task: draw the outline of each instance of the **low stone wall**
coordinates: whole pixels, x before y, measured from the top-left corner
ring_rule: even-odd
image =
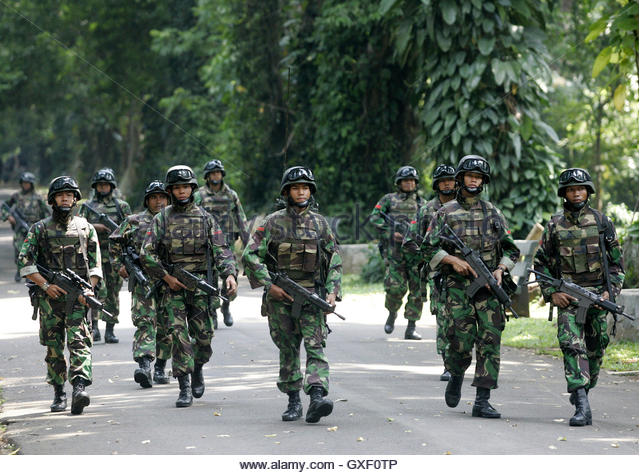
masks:
[[[639,332],[638,328],[639,300],[639,289],[623,289],[621,295],[616,299],[616,303],[625,307],[625,312],[635,318],[635,322],[619,315],[616,330],[616,335],[611,339],[614,341],[626,340],[627,341],[638,341]],[[612,329],[613,323],[613,317],[609,314],[607,318],[608,322],[608,327]]]
[[[363,268],[369,260],[369,255],[375,248],[375,244],[346,244],[344,245],[340,245],[343,263],[343,272],[345,273],[360,274]]]

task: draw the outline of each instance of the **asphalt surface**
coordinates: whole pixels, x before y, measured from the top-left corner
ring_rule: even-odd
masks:
[[[31,311],[24,283],[15,283],[10,231],[6,222],[0,224],[0,384],[4,401],[0,420],[8,426],[7,437],[26,455],[118,454],[301,455],[335,456],[357,454],[371,458],[382,454],[413,455],[465,454],[470,455],[638,455],[638,378],[603,372],[598,386],[590,395],[594,425],[578,428],[568,426],[573,409],[568,401],[561,360],[503,346],[499,389],[492,391],[491,403],[504,415],[500,420],[471,418],[473,366],[468,370],[459,407],[447,408],[443,398],[445,383],[438,381],[443,366],[435,350],[435,320],[426,310],[418,325],[423,341],[402,340],[405,324],[401,319],[390,337],[382,329],[386,317],[383,294],[346,296],[337,308],[347,319],[346,323],[329,315],[330,334],[326,350],[331,366],[331,397],[335,402],[334,413],[315,424],[279,420],[288,398],[277,390],[278,353],[269,336],[266,319],[259,315],[261,291],[251,291],[245,278],[241,279],[239,296],[231,306],[236,324],[227,329],[222,323],[213,340],[213,358],[204,368],[206,391],[190,408],[176,408],[178,381],[144,390],[132,380],[136,363],[132,360],[131,343],[134,330],[129,313],[130,298],[125,286],[121,294],[121,323],[115,327],[120,344],[96,343],[93,348],[94,383],[88,388],[92,404],[79,416],[48,411],[54,391],[45,382],[45,349],[38,343],[38,324],[30,319]],[[306,412],[308,398],[302,398]]]

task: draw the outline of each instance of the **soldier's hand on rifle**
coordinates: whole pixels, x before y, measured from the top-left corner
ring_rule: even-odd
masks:
[[[109,229],[108,227],[100,223],[92,223],[97,233],[101,234],[108,233],[109,233]]]
[[[288,301],[292,302],[295,300],[280,287],[274,284],[272,284],[268,292],[273,299],[277,301]]]
[[[609,300],[610,295],[608,291],[605,290],[602,295],[601,298],[601,300]],[[605,310],[601,307],[596,305],[596,308],[600,310]]]
[[[178,291],[183,289],[187,289],[187,287],[175,277],[170,275],[171,274],[166,274],[163,278],[163,279],[167,284],[170,288],[170,289],[174,291]]]
[[[128,278],[129,276],[125,266],[123,264],[118,271],[118,274],[123,278]]]
[[[11,215],[8,216],[8,221],[10,222],[12,226],[15,226],[16,225],[16,221],[14,217]]]
[[[237,283],[235,278],[233,275],[229,275],[226,279],[225,284],[227,291],[227,296],[232,297],[236,294],[237,290]]]
[[[560,308],[565,308],[569,306],[571,302],[577,300],[577,299],[563,292],[556,292],[552,294],[552,301],[554,305]]]
[[[52,284],[47,288],[46,293],[49,297],[56,299],[63,295],[66,295],[67,293],[66,291],[57,285],[53,284]]]
[[[336,301],[336,295],[335,293],[331,293],[327,295],[326,300],[332,307],[335,307]],[[325,314],[327,314],[326,312]]]
[[[403,241],[404,237],[401,233],[398,232],[394,232],[393,237],[394,241],[397,242],[401,243]]]
[[[78,300],[82,305],[87,306],[88,306],[85,296],[89,296],[93,297],[94,295],[94,293],[90,290],[85,290],[82,294],[78,296]]]
[[[445,257],[442,261],[443,264],[448,264],[453,267],[454,271],[464,276],[472,275],[475,278],[477,278],[477,274],[469,264],[464,260],[454,256],[450,255]]]
[[[502,280],[505,270],[503,267],[499,266],[494,270],[493,275],[497,282],[497,286],[501,286],[502,282]],[[486,287],[489,288],[488,284]]]

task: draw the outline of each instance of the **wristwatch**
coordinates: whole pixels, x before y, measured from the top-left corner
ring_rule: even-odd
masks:
[[[40,288],[45,292],[47,291],[50,286],[50,284],[46,281],[40,285]]]

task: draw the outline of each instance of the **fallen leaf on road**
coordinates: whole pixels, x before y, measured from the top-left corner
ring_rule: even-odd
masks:
[[[114,383],[114,381],[113,380],[109,378],[108,381],[110,383]]]
[[[185,449],[188,450],[194,449],[197,447],[193,446],[186,446]]]
[[[18,294],[19,292],[15,290],[8,290],[8,293],[11,294]]]
[[[403,432],[407,433],[411,433],[413,431],[411,430],[406,430]]]
[[[363,437],[358,437],[357,440],[359,442],[361,442],[365,440]]]
[[[552,421],[557,422],[563,422],[566,420],[562,418],[558,419],[555,419]]]
[[[335,426],[327,428],[327,431],[331,431],[334,432],[338,430],[338,426]]]
[[[617,443],[613,443],[612,442],[611,447],[618,448],[621,446]]]
[[[140,443],[144,444],[148,444],[152,441],[148,440],[144,440]]]
[[[274,444],[279,444],[282,442],[278,441],[274,441]]]
[[[217,437],[222,438],[226,438],[230,437],[230,435],[224,434],[221,434],[217,435]]]
[[[268,435],[264,435],[264,437],[269,437],[267,438],[275,437],[278,435],[276,434],[266,434]]]
[[[565,441],[567,440],[566,437],[562,436],[561,436],[556,439],[559,441]]]
[[[443,454],[446,455],[450,455],[453,454],[449,451],[447,451]]]
[[[48,431],[51,430],[53,429],[51,427],[48,427],[44,429]]]
[[[557,450],[557,447],[553,445],[548,446],[548,448],[552,450]]]
[[[337,399],[333,402],[346,402],[349,400],[342,398],[338,399]]]
[[[221,413],[214,411],[214,416],[221,416]]]
[[[388,422],[393,422],[394,420],[393,418],[389,417],[387,419]]]

